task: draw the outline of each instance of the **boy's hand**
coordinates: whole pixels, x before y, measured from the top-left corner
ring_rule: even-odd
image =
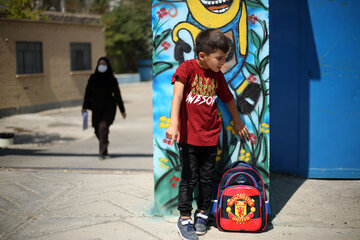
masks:
[[[249,133],[249,131],[247,127],[243,122],[244,121],[239,120],[239,121],[234,122],[234,129],[237,134],[240,134],[238,135],[242,138],[245,138]]]
[[[236,105],[234,100],[232,100],[226,103],[232,117],[234,122],[234,129],[237,135],[238,134],[241,138],[245,138],[249,133],[249,131],[248,129],[242,120],[241,120],[237,111]]]
[[[179,143],[180,138],[180,134],[178,128],[170,125],[170,126],[166,131],[166,138],[171,139],[171,141],[170,145],[171,147],[176,139],[177,143]]]

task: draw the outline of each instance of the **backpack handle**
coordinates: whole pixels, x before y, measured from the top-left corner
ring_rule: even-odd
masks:
[[[254,178],[254,176],[253,178],[250,174],[243,172],[240,172],[236,173],[230,176],[226,183],[225,183],[224,187],[228,187],[229,184],[233,177],[234,177],[241,174],[244,175],[249,176],[252,181],[255,187],[258,187],[258,185]]]

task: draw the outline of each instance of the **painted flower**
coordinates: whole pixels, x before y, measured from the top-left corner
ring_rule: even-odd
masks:
[[[256,143],[255,139],[256,141],[256,136],[252,133],[251,133],[247,136],[247,140],[251,142],[252,145],[255,145]]]
[[[179,178],[174,175],[173,174],[173,178],[171,180],[170,178],[170,183],[173,182],[171,185],[174,189],[176,186],[176,182],[179,182],[180,180],[180,178]]]
[[[257,79],[254,75],[250,74],[250,76],[246,79],[251,83],[255,83]]]
[[[221,159],[222,150],[221,149],[217,149],[217,152],[216,161],[220,161]]]
[[[232,121],[231,120],[230,125],[226,126],[226,130],[229,131],[231,131],[232,134],[235,135],[234,122]]]
[[[158,12],[157,10],[158,17],[161,18],[162,18],[168,14],[168,13],[165,8],[161,8]]]
[[[258,18],[253,14],[249,16],[249,21],[253,24],[255,24],[255,22]]]
[[[166,170],[170,169],[168,168],[170,167],[165,164],[166,163],[168,162],[168,159],[162,158],[160,158],[160,166],[159,164],[160,168],[162,168]]]
[[[158,119],[160,120],[159,127],[160,128],[168,128],[170,124],[170,118],[164,117],[166,116],[162,116]]]
[[[165,50],[166,50],[171,46],[170,43],[167,42],[167,41],[163,41],[165,42],[161,43],[161,45],[164,49]]]
[[[262,123],[261,126],[260,131],[265,133],[265,134],[269,133],[269,125],[265,123]]]
[[[250,160],[250,153],[245,151],[244,149],[241,149],[240,153],[240,157],[239,155],[238,160],[243,161],[249,162]]]
[[[171,140],[167,138],[165,138],[163,139],[163,143],[164,143],[168,145],[172,144],[171,143]]]

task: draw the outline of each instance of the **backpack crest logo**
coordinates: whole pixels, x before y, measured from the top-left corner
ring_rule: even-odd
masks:
[[[256,211],[255,204],[255,200],[251,199],[251,198],[244,194],[236,194],[236,195],[232,197],[233,198],[227,200],[227,205],[226,212],[227,212],[230,219],[235,222],[239,224],[243,224],[243,223],[247,222],[253,218],[254,214],[252,214]],[[247,206],[248,204],[251,208],[251,212],[247,215]],[[235,203],[235,214],[232,213],[232,209],[231,208]],[[242,201],[237,201],[239,200],[244,200]]]

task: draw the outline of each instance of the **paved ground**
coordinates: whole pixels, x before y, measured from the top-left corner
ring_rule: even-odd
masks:
[[[43,240],[47,239],[56,240],[72,239],[79,240],[138,239],[180,239],[175,229],[176,215],[158,216],[154,214],[154,207],[152,164],[152,129],[151,82],[120,85],[127,109],[128,119],[122,120],[119,115],[111,128],[110,141],[110,151],[112,158],[100,162],[97,157],[97,142],[91,129],[82,132],[81,125],[80,107],[51,110],[35,114],[24,114],[0,119],[0,132],[15,132],[15,144],[0,150],[0,239],[18,240],[29,239]],[[360,180],[314,180],[282,175],[272,174],[271,181],[271,204],[274,218],[267,232],[256,234],[241,234],[223,233],[212,227],[202,239],[254,239],[258,240],[273,239],[281,240],[314,239],[336,240],[341,239],[360,239]]]

